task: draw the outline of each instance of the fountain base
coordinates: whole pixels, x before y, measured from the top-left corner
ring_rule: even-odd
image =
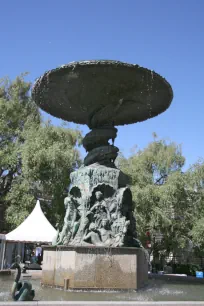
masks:
[[[121,290],[130,289],[135,290],[143,287],[147,284],[148,278],[148,264],[146,256],[142,248],[109,248],[99,247],[73,246],[45,246],[44,248],[42,277],[42,284],[47,286],[58,287],[66,289],[104,289]]]

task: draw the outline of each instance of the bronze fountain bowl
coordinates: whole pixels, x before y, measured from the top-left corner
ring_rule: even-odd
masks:
[[[169,107],[173,98],[173,94],[171,86],[165,79],[155,72],[139,66],[118,61],[106,60],[92,60],[86,61],[72,62],[55,69],[48,71],[35,82],[32,92],[32,96],[37,105],[42,109],[52,115],[61,119],[79,124],[85,124],[92,128],[96,128],[107,125],[110,126],[115,126],[136,123],[154,117],[163,112]]]

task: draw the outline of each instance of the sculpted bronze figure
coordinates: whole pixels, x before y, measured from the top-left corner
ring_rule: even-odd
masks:
[[[65,201],[66,212],[62,229],[52,244],[57,245],[89,245],[113,247],[134,246],[139,247],[140,245],[137,239],[136,224],[131,192],[128,186],[128,179],[125,174],[115,167],[115,161],[119,150],[114,144],[117,133],[116,126],[139,122],[153,117],[163,112],[169,107],[173,97],[172,89],[166,80],[156,73],[142,67],[117,61],[100,60],[92,61],[73,62],[56,69],[47,72],[36,81],[32,92],[33,98],[40,107],[52,115],[68,121],[88,125],[91,131],[83,138],[83,145],[87,153],[82,167],[71,174],[71,189]]]

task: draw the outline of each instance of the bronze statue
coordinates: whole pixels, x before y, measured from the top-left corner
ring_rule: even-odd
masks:
[[[76,228],[77,210],[77,203],[73,196],[67,196],[64,201],[64,203],[66,211],[64,219],[64,224],[61,232],[58,231],[58,234],[53,243],[53,244],[57,245],[64,244],[68,244],[69,242],[73,237],[76,232]]]
[[[32,289],[32,285],[31,283],[27,281],[23,282],[19,282],[21,275],[21,270],[20,263],[18,263],[17,261],[11,265],[11,269],[17,269],[17,271],[14,282],[12,286],[11,293],[12,299],[15,301],[31,301],[34,299],[35,295],[35,291],[33,290]]]
[[[101,227],[98,229],[97,225],[95,223],[91,223],[90,225],[88,234],[85,234],[83,238],[84,241],[90,240],[91,244],[92,244],[96,246],[111,246],[112,241],[111,238],[112,238],[111,234],[111,230],[108,229],[108,221],[107,219],[103,219],[101,223]]]
[[[62,119],[80,124],[85,124],[92,130],[83,138],[83,145],[87,153],[82,167],[70,174],[72,188],[65,201],[66,213],[62,230],[54,244],[82,245],[88,243],[93,245],[126,246],[140,246],[137,240],[136,225],[131,191],[128,187],[128,178],[116,167],[115,162],[119,149],[113,145],[118,132],[116,126],[140,122],[155,116],[165,111],[169,106],[173,97],[173,93],[171,87],[166,80],[156,73],[140,66],[116,61],[104,60],[74,62],[59,68],[48,71],[36,81],[32,94],[34,101],[45,111]],[[76,189],[80,190],[80,196],[73,196]],[[56,104],[56,100],[61,102]]]
[[[103,198],[103,196],[102,192],[98,191],[95,193],[96,201],[96,202],[91,208],[88,212],[88,214],[93,214],[93,219],[97,226],[100,226],[101,218],[105,215],[110,221],[110,215],[106,202]]]

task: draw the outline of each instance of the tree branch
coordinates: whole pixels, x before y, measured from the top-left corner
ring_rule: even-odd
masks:
[[[159,184],[161,180],[166,178],[168,176],[165,174],[158,179],[156,181],[154,184],[155,185],[159,185]]]

